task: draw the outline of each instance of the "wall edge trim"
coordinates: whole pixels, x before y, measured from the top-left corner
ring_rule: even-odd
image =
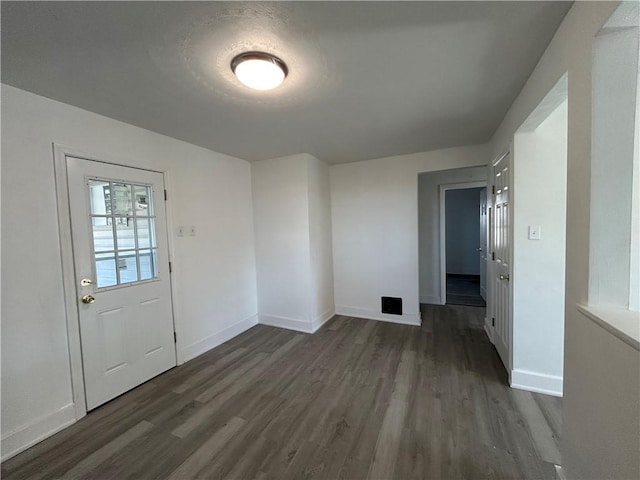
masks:
[[[312,322],[312,332],[314,333],[320,329],[325,323],[335,316],[335,308],[331,308],[320,315],[314,318]]]
[[[313,333],[313,324],[309,321],[274,315],[260,313],[258,316],[259,320],[259,324],[265,325],[297,331],[305,333]]]
[[[205,353],[210,350],[235,337],[247,330],[258,324],[258,316],[255,314],[247,318],[229,326],[222,330],[189,345],[181,349],[181,357],[185,362]]]
[[[382,314],[375,310],[355,307],[341,306],[336,306],[336,314],[352,317],[386,322],[406,325],[419,326],[421,325],[421,319],[419,314],[404,314],[401,316],[395,316]]]
[[[3,462],[69,426],[77,421],[76,412],[76,405],[73,403],[69,403],[56,411],[39,417],[22,426],[15,429],[5,435],[1,439],[1,461]]]
[[[524,370],[516,369],[511,371],[510,380],[510,385],[512,388],[559,397],[563,397],[563,377]]]

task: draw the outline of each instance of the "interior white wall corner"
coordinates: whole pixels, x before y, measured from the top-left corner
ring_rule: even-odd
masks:
[[[333,278],[328,167],[325,163],[308,154],[299,154],[252,163],[252,180],[256,247],[259,319],[261,323],[307,332],[313,332],[334,315],[333,298]]]
[[[331,206],[329,176],[329,167],[325,162],[307,154],[308,190],[309,221],[310,260],[312,297],[312,330],[316,330],[335,314],[333,279],[333,259]]]

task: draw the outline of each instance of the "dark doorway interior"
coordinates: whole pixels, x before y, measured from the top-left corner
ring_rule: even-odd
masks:
[[[487,306],[481,295],[481,260],[483,256],[481,237],[481,193],[487,191],[483,188],[461,188],[446,191],[445,203],[446,263],[446,304],[454,305]]]

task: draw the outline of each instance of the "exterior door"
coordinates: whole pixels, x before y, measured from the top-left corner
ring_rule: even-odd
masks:
[[[487,189],[483,187],[480,191],[480,236],[478,253],[479,251],[480,275],[480,296],[486,301],[486,287],[487,265],[487,250],[488,252],[487,237],[488,226],[487,217],[488,219],[487,210]]]
[[[125,392],[176,365],[169,270],[167,230],[164,200],[164,186],[162,173],[119,166],[67,156],[69,195],[84,377],[87,408],[92,409]]]
[[[493,223],[491,230],[491,247],[493,264],[491,281],[492,309],[494,328],[494,343],[505,367],[510,371],[510,357],[512,326],[511,318],[510,259],[510,249],[511,227],[510,222],[511,206],[509,202],[510,192],[510,152],[493,165],[494,208],[492,217]]]

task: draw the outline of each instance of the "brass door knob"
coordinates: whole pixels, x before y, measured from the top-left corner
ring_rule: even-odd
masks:
[[[91,304],[95,302],[95,297],[89,294],[85,295],[81,298],[82,303],[87,304]]]
[[[510,279],[509,274],[502,274],[499,276],[500,280],[506,280],[508,281]]]

